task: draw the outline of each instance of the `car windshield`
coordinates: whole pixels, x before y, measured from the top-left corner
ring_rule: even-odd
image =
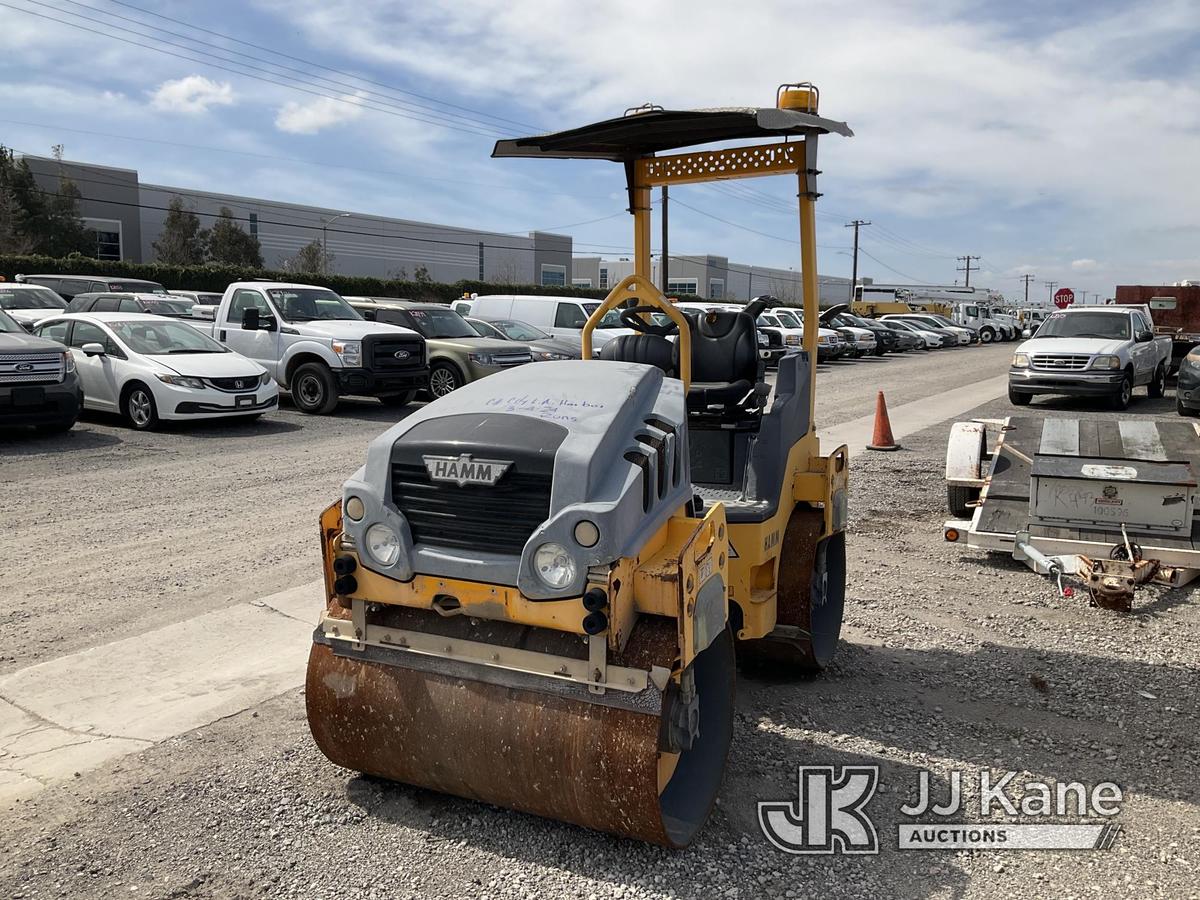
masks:
[[[542,340],[551,339],[552,336],[525,322],[514,320],[498,320],[490,323],[503,332],[509,339],[520,341]]]
[[[850,315],[844,316],[852,324],[859,327],[865,327],[869,329],[877,328],[879,323],[872,323],[860,317]]]
[[[475,319],[467,319],[468,324],[472,327],[479,336],[503,340],[508,339],[502,330],[494,326],[493,323]]]
[[[143,297],[142,303],[147,312],[159,315],[177,317],[189,317],[193,306],[193,302],[182,298],[176,299]]]
[[[458,313],[448,308],[410,308],[406,311],[413,320],[415,329],[425,338],[444,339],[467,338],[480,337],[475,329]]]
[[[759,326],[776,327],[781,327],[779,320],[769,315],[763,314],[758,317],[757,323]]]
[[[9,316],[0,309],[0,333],[18,333],[24,330]]]
[[[301,322],[319,320],[362,320],[362,316],[341,297],[331,290],[312,288],[269,289],[268,293],[283,319],[292,322]]]
[[[1048,316],[1038,331],[1036,338],[1080,337],[1122,340],[1128,340],[1130,336],[1130,315],[1121,313],[1080,311],[1071,313],[1054,313]]]
[[[801,322],[798,319],[795,314],[789,311],[781,310],[776,310],[774,315],[784,327],[794,328],[798,329],[803,327]]]
[[[0,288],[0,309],[11,310],[45,309],[52,310],[62,310],[66,308],[66,303],[55,293],[47,288],[35,287],[16,289],[6,289]]]
[[[620,321],[618,310],[610,310],[604,316],[596,327],[603,328],[622,328],[624,327]],[[600,303],[581,303],[589,318],[600,307]]]
[[[163,355],[193,353],[222,353],[229,352],[226,348],[190,325],[166,321],[153,321],[143,319],[107,323],[118,339],[132,351],[144,355]]]

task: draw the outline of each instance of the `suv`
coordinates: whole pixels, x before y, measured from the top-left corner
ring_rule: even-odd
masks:
[[[62,313],[68,304],[57,294],[48,288],[38,285],[0,282],[0,308],[23,328],[28,331],[42,319]]]
[[[509,341],[483,337],[459,314],[445,305],[437,303],[421,303],[384,298],[348,297],[348,302],[368,320],[401,326],[415,331],[425,339],[429,362],[429,391],[435,398],[443,396],[466,384],[507,368],[532,362],[533,358],[529,347]]]
[[[96,312],[121,312],[146,313],[176,318],[189,318],[194,303],[186,299],[163,294],[129,293],[83,293],[75,296],[67,306],[67,312],[73,313]]]
[[[43,431],[62,432],[72,428],[79,414],[82,404],[82,391],[73,356],[59,342],[29,335],[7,314],[0,310],[0,425],[33,426]]]
[[[97,292],[129,292],[167,294],[165,286],[153,281],[96,275],[23,275],[19,274],[15,277],[17,282],[44,286],[50,288],[68,301],[80,293]]]

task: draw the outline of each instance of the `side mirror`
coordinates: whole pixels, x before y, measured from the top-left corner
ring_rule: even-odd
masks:
[[[1154,337],[1153,333],[1149,331],[1140,331],[1136,337],[1136,342],[1143,343],[1152,341]]]
[[[260,327],[260,312],[256,307],[251,307],[243,310],[241,325],[242,330],[257,331]]]
[[[88,357],[97,356],[103,356],[108,355],[103,344],[96,342],[84,343],[80,348],[83,353]]]

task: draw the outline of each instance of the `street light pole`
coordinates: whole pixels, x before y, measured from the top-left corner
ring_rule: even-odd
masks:
[[[329,225],[338,218],[349,217],[350,213],[340,213],[322,221],[322,258],[321,262],[322,270],[322,274],[328,274],[327,230]]]

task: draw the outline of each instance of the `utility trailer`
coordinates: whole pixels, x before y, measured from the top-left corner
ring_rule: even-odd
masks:
[[[1076,576],[1088,587],[1093,605],[1130,611],[1136,587],[1151,582],[1180,587],[1200,575],[1200,527],[1196,473],[1200,471],[1200,426],[1190,422],[1141,419],[1013,418],[955,423],[948,443],[946,472],[950,512],[958,517],[944,523],[944,538],[978,550],[1009,553],[1038,573],[1057,578],[1061,591],[1063,577]]]

